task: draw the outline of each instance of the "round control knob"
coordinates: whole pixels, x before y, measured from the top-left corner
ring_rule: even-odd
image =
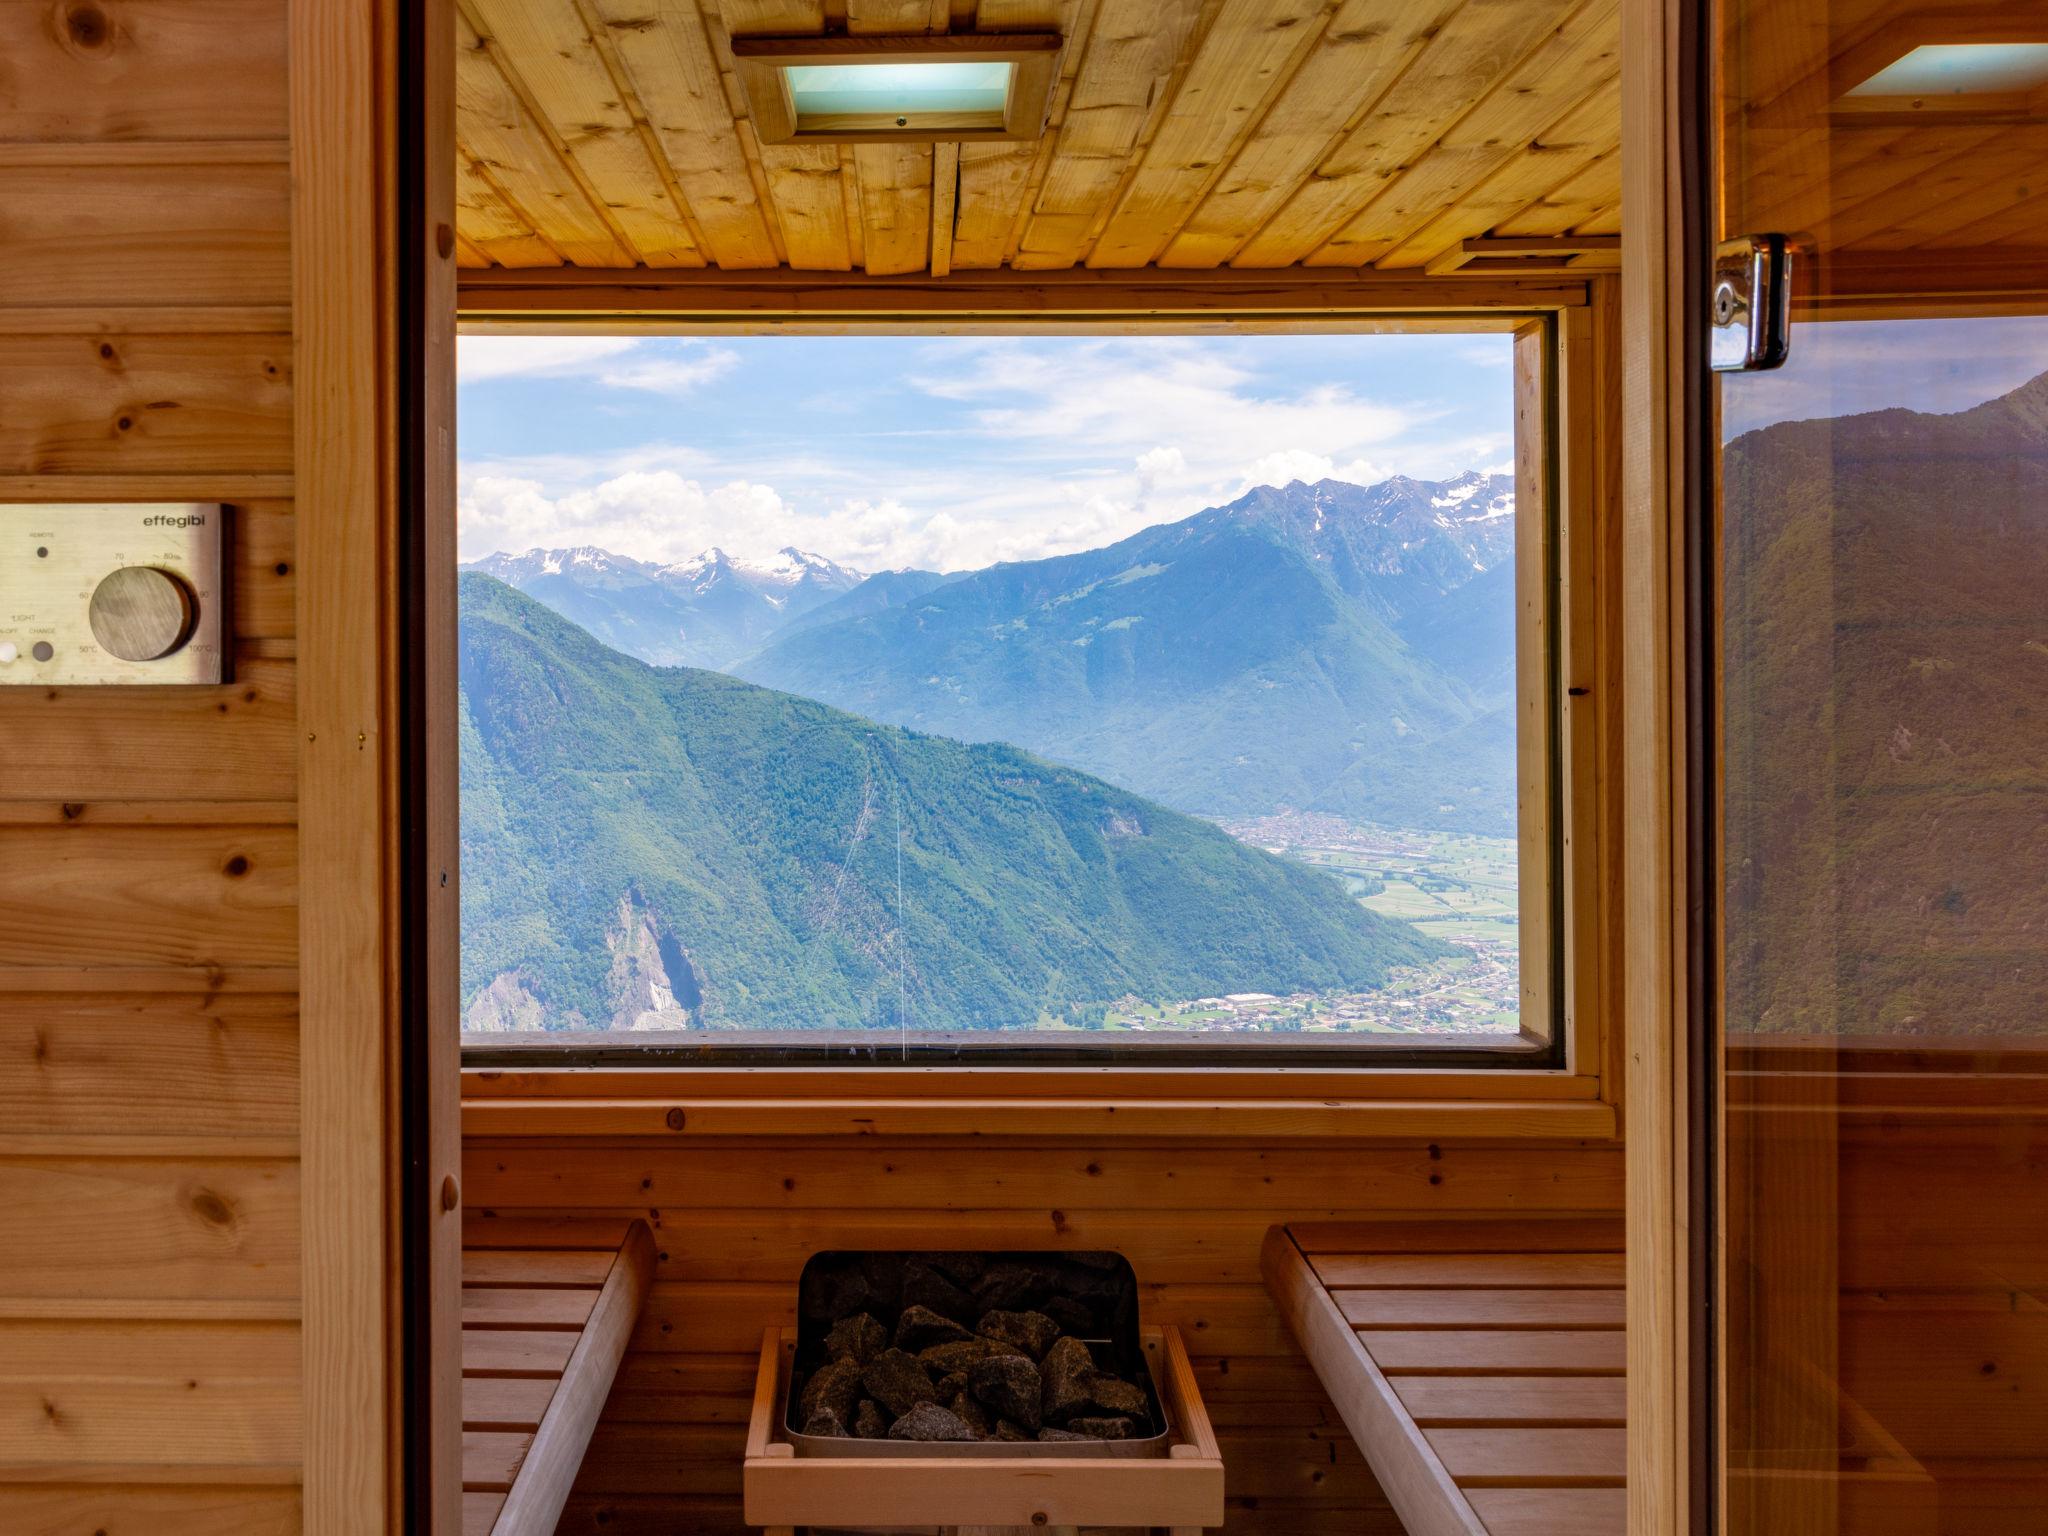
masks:
[[[89,620],[96,642],[108,653],[127,662],[148,662],[174,654],[191,636],[197,616],[197,602],[186,582],[174,573],[150,565],[118,568],[101,580],[90,598]]]

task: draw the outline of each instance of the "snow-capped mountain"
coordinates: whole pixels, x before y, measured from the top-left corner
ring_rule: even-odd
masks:
[[[714,547],[687,560],[665,564],[641,561],[593,546],[494,554],[466,565],[533,596],[615,648],[655,664],[720,668],[759,648],[781,625],[857,587],[866,577],[820,556],[788,547],[765,559],[747,560]]]

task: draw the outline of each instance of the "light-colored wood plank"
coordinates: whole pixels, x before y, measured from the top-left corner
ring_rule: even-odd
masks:
[[[9,833],[11,876],[0,890],[0,965],[178,966],[291,965],[297,958],[298,839],[287,828],[134,828],[82,825],[58,828],[20,828]]]
[[[1022,1133],[1037,1139],[1067,1137],[1095,1143],[1144,1137],[1250,1140],[1427,1136],[1600,1138],[1612,1128],[1602,1105],[1564,1101],[1344,1101],[1313,1103],[1211,1099],[1138,1103],[1123,1098],[1018,1101],[972,1097],[745,1101],[677,1099],[474,1099],[463,1109],[466,1130],[479,1138],[541,1136],[603,1139],[627,1136],[713,1138],[741,1135],[922,1136]]]
[[[1626,1360],[1625,1333],[1607,1330],[1555,1331],[1479,1330],[1363,1330],[1361,1341],[1388,1374],[1472,1375],[1535,1374],[1622,1374]]]
[[[77,1157],[0,1158],[0,1295],[20,1297],[160,1299],[199,1298],[222,1301],[292,1297],[298,1285],[298,1169],[293,1162],[259,1158],[221,1160]]]
[[[657,0],[651,5],[630,0],[592,0],[591,13],[605,25],[613,48],[702,236],[704,254],[722,268],[774,266],[778,258],[749,169],[702,12],[693,0]],[[795,262],[798,245],[791,242],[791,259]]]
[[[1195,31],[1201,8],[1195,0],[1100,0],[1060,123],[1054,149],[1012,262],[1018,269],[1047,270],[1069,267],[1079,260],[1099,220],[1106,216],[1144,131],[1173,88],[1182,55]]]
[[[297,1536],[301,1528],[300,1496],[296,1486],[181,1486],[145,1483],[125,1485],[0,1485],[0,1527],[14,1536],[76,1536],[82,1532],[120,1536]]]
[[[1312,1257],[1351,1254],[1451,1254],[1580,1252],[1598,1254],[1622,1254],[1624,1233],[1621,1221],[1613,1216],[1571,1216],[1546,1219],[1453,1220],[1438,1222],[1389,1221],[1351,1222],[1297,1221],[1288,1226],[1297,1243]]]
[[[531,1434],[515,1431],[465,1431],[462,1437],[462,1477],[464,1492],[483,1491],[510,1493],[533,1440]]]
[[[513,205],[467,152],[459,147],[455,155],[455,193],[460,244],[478,254],[472,265],[481,267],[493,263],[516,269],[561,265],[564,257],[534,229],[527,215]]]
[[[1619,1377],[1398,1377],[1392,1379],[1403,1406],[1424,1427],[1536,1424],[1620,1425],[1625,1422],[1625,1382]]]
[[[1233,149],[1259,124],[1273,95],[1286,85],[1311,49],[1315,49],[1330,18],[1325,0],[1224,0],[1203,34],[1200,47],[1166,107],[1142,159],[1124,185],[1116,207],[1087,255],[1089,267],[1138,267],[1150,264],[1233,157]]]
[[[300,1456],[300,1391],[296,1382],[247,1380],[211,1373],[173,1381],[58,1379],[45,1377],[19,1381],[0,1374],[0,1485],[8,1481],[10,1468],[49,1465],[142,1467],[152,1463],[189,1464],[227,1469],[239,1466],[293,1467]]]
[[[1466,1495],[1485,1523],[1490,1536],[1619,1536],[1626,1528],[1628,1498],[1623,1489],[1548,1489],[1540,1488],[1486,1489],[1468,1489]]]
[[[463,1491],[461,1504],[462,1536],[491,1536],[498,1516],[504,1504],[504,1495],[493,1491]]]
[[[502,1431],[536,1430],[556,1390],[556,1377],[507,1377],[463,1376],[460,1397],[463,1426],[470,1429]]]
[[[599,1295],[597,1288],[555,1289],[528,1289],[501,1287],[474,1289],[464,1285],[461,1314],[463,1329],[546,1329],[583,1328]]]
[[[1619,1288],[1625,1276],[1620,1253],[1526,1253],[1422,1254],[1404,1253],[1344,1254],[1310,1253],[1311,1262],[1322,1283],[1334,1289],[1376,1287],[1427,1287],[1439,1289],[1531,1287],[1570,1288]]]
[[[457,0],[460,12],[507,86],[530,107],[526,122],[543,129],[553,149],[573,162],[600,202],[606,219],[623,234],[641,264],[657,267],[700,267],[706,262],[693,236],[688,210],[676,204],[624,99],[625,94],[577,9],[571,4],[525,5],[506,0]],[[468,36],[458,34],[458,48],[471,46]]]
[[[284,802],[296,797],[296,668],[293,662],[236,655],[231,683],[176,689],[76,688],[0,690],[0,726],[13,756],[5,792],[11,798],[78,804],[110,799],[176,799]],[[102,486],[102,494],[119,497],[121,489]],[[42,964],[63,964],[53,953]]]
[[[79,994],[50,997],[0,996],[0,1064],[0,1125],[17,1136],[109,1136],[144,1126],[162,1136],[296,1137],[297,1125],[297,1002],[290,996],[126,997]]]
[[[291,466],[290,337],[286,336],[110,335],[0,337],[9,362],[0,375],[0,473],[21,474],[227,470],[250,473],[288,472]]]
[[[289,296],[289,241],[285,166],[124,166],[115,161],[83,174],[75,167],[0,167],[0,203],[9,213],[0,231],[0,269],[8,273],[3,306],[120,306],[127,303],[252,305],[285,303]]]
[[[544,1288],[549,1287],[594,1288],[602,1285],[616,1257],[616,1245],[609,1249],[518,1250],[514,1249],[490,1249],[464,1250],[461,1263],[461,1279],[465,1288],[496,1287]]]
[[[559,1376],[574,1348],[577,1332],[574,1328],[554,1330],[506,1330],[466,1328],[462,1331],[461,1351],[463,1375],[549,1377]]]
[[[483,1206],[643,1208],[679,1198],[694,1206],[769,1209],[870,1205],[947,1210],[1000,1205],[1028,1186],[1035,1201],[1064,1210],[1150,1204],[1154,1209],[1314,1209],[1330,1196],[1330,1160],[1323,1151],[1275,1148],[1252,1157],[1209,1161],[1199,1182],[1187,1179],[1185,1153],[1157,1148],[1018,1148],[995,1159],[962,1159],[939,1140],[881,1158],[852,1158],[830,1147],[634,1148],[627,1152],[571,1145],[537,1160],[492,1159],[470,1169],[468,1199]],[[1495,1212],[1552,1205],[1571,1210],[1598,1208],[1619,1200],[1617,1151],[1591,1148],[1552,1163],[1530,1158],[1526,1148],[1453,1146],[1438,1149],[1358,1147],[1345,1154],[1347,1196],[1404,1214],[1429,1209]]]
[[[954,233],[959,187],[960,146],[956,144],[938,144],[933,149],[933,183],[931,201],[931,231],[929,241],[929,269],[933,277],[944,277],[950,272],[953,258]]]
[[[458,18],[456,111],[458,142],[474,163],[475,169],[532,229],[545,232],[548,243],[570,260],[588,266],[633,266],[635,258],[570,165],[566,164],[504,75],[470,22]]]
[[[1429,1440],[1414,1425],[1375,1359],[1336,1308],[1284,1228],[1270,1232],[1264,1252],[1268,1288],[1410,1536],[1487,1536],[1484,1529]]]
[[[1625,1324],[1623,1293],[1617,1289],[1542,1290],[1532,1289],[1493,1290],[1369,1289],[1336,1291],[1338,1307],[1355,1327],[1436,1329],[1619,1329]]]
[[[1270,109],[1159,257],[1161,266],[1211,268],[1227,260],[1273,216],[1341,138],[1345,125],[1397,77],[1454,7],[1453,0],[1344,0]]]
[[[1557,25],[1555,10],[1514,0],[1470,0],[1453,10],[1397,77],[1318,163],[1314,173],[1232,258],[1234,266],[1285,267],[1309,255],[1346,224],[1407,165],[1415,162],[1455,119]]]
[[[921,271],[927,267],[930,237],[933,151],[929,145],[855,145],[853,155],[858,177],[865,271],[883,276]]]
[[[1308,261],[1351,266],[1379,260],[1390,266],[1420,266],[1451,240],[1441,233],[1407,246],[1402,242],[1432,223],[1511,159],[1541,145],[1550,131],[1571,115],[1589,91],[1612,100],[1617,90],[1618,0],[1591,0],[1574,11],[1419,156],[1407,164]],[[1612,142],[1619,116],[1604,120],[1595,115],[1594,146]],[[1558,135],[1564,143],[1574,142],[1568,129]]]
[[[496,1529],[500,1536],[549,1536],[555,1530],[653,1277],[654,1243],[645,1224],[636,1224],[630,1231],[605,1282],[511,1488]]]
[[[0,7],[0,56],[10,63],[4,137],[27,142],[83,141],[133,143],[155,141],[284,139],[286,133],[285,12],[271,0],[180,0],[122,5],[115,15],[91,6],[52,13],[34,6]],[[216,85],[222,77],[236,79],[238,89],[222,93]]]
[[[1510,1428],[1437,1428],[1424,1431],[1426,1438],[1461,1487],[1548,1486],[1622,1486],[1625,1470],[1625,1431],[1617,1428],[1586,1428],[1514,1427]]]

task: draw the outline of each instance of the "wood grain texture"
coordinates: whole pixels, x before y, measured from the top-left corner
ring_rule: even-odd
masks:
[[[15,141],[121,143],[204,140],[282,140],[286,137],[285,9],[274,0],[103,0],[92,6],[11,5],[0,9],[0,59],[6,59],[5,138]],[[232,92],[217,88],[223,76],[237,81]]]
[[[490,32],[493,74],[470,82],[477,106],[503,85],[522,105],[483,112],[463,129],[464,156],[490,185],[463,201],[463,231],[480,260],[506,266],[542,265],[544,248],[596,267],[639,258],[658,231],[627,227],[660,182],[680,194],[667,226],[723,268],[782,264],[799,270],[893,272],[940,269],[1198,266],[1382,262],[1416,268],[1460,237],[1540,209],[1562,182],[1612,154],[1619,137],[1611,73],[1582,67],[1582,43],[1611,57],[1617,33],[1614,6],[1557,0],[1407,0],[1396,6],[1341,0],[850,0],[845,4],[670,0],[632,9],[622,0],[549,0],[516,16],[492,0],[474,0],[478,30]],[[730,67],[728,37],[850,33],[859,38],[967,29],[1058,28],[1064,41],[1042,140],[952,147],[959,157],[956,254],[920,235],[929,165],[831,145],[760,145]],[[1336,236],[1378,198],[1399,232]],[[654,175],[597,164],[637,153],[635,135],[650,148]],[[612,65],[609,93],[593,60]]]

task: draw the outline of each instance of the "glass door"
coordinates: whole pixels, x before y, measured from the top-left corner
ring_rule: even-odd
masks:
[[[1717,1430],[1722,1523],[1735,1534],[2048,1532],[2048,9],[2036,3],[1903,3],[1899,0],[1719,0],[1714,29],[1717,236],[1787,236],[1792,272],[1782,366],[1718,375],[1717,701],[1720,887]],[[1742,272],[1767,264],[1771,240],[1728,247]],[[1762,316],[1768,295],[1741,293],[1744,308]]]

